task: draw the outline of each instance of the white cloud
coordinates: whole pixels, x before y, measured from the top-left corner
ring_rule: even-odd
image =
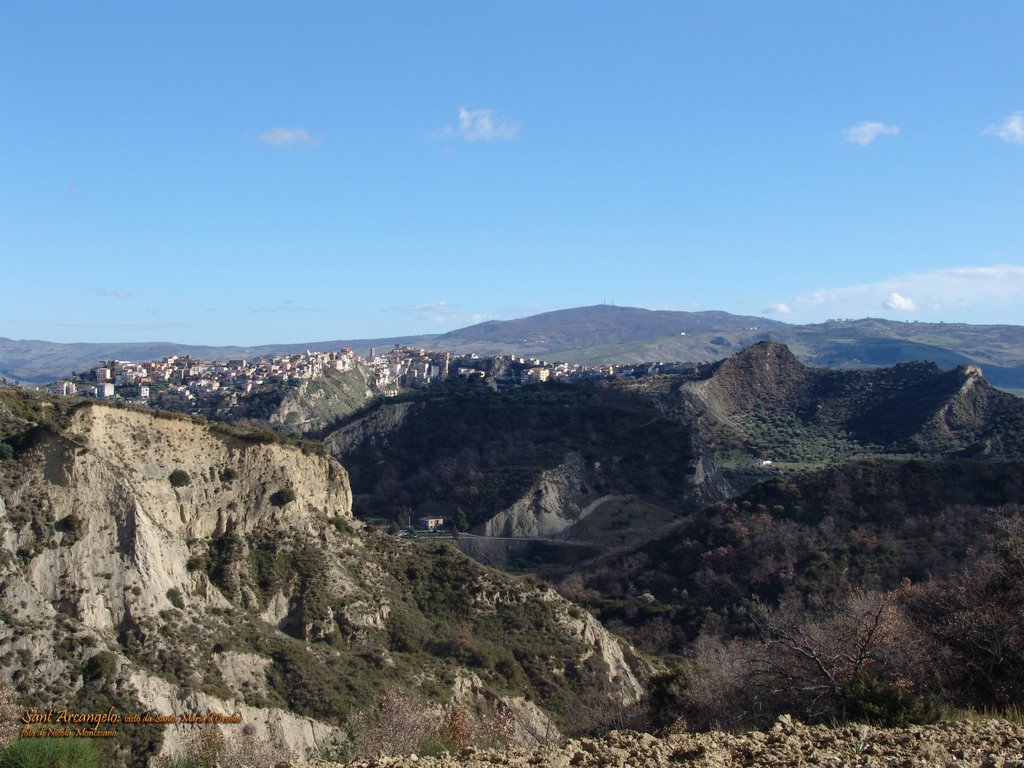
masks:
[[[514,139],[519,135],[520,129],[519,123],[497,115],[493,109],[482,109],[472,110],[460,107],[458,113],[458,133],[467,142],[502,140]]]
[[[899,127],[895,125],[889,125],[879,122],[866,121],[844,130],[843,135],[846,141],[863,146],[871,144],[874,140],[880,136],[891,135],[898,135],[900,131]]]
[[[258,142],[274,146],[289,147],[301,144],[306,144],[314,146],[320,144],[320,138],[312,135],[304,128],[282,128],[266,130],[258,136]]]
[[[918,311],[918,308],[914,301],[898,292],[894,291],[889,293],[883,304],[885,308],[902,311],[909,311],[911,312]]]
[[[784,315],[793,315],[793,309],[785,303],[779,302],[771,305],[764,309],[763,313],[767,314]]]
[[[1005,142],[1016,144],[1024,144],[1024,112],[1017,111],[1000,122],[989,126],[982,133],[996,136]]]
[[[811,293],[796,296],[789,305],[801,319],[820,319],[840,317],[852,318],[877,315],[880,309],[892,312],[912,312],[930,315],[936,319],[953,320],[969,315],[981,317],[1005,316],[1016,317],[1009,322],[1024,322],[1017,307],[1024,305],[1024,265],[1001,264],[981,267],[960,267],[908,273],[872,283],[818,290]],[[971,322],[992,322],[982,319]]]

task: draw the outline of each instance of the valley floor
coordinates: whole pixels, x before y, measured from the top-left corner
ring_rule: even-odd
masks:
[[[663,737],[618,730],[603,738],[571,740],[559,747],[487,751],[468,748],[459,753],[437,757],[383,757],[351,763],[347,768],[490,768],[497,766],[559,768],[633,767],[690,766],[705,768],[739,768],[743,766],[888,766],[958,768],[1024,768],[1024,726],[998,720],[945,721],[935,725],[888,729],[856,724],[840,727],[806,726],[783,715],[771,730],[738,735],[720,732],[674,734]],[[308,768],[335,768],[336,764],[317,762]]]

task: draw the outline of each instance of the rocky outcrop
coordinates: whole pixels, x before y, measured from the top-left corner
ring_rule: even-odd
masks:
[[[773,459],[784,461],[831,460],[838,456],[879,453],[918,453],[943,456],[963,454],[1013,458],[1024,454],[1024,446],[1018,436],[1024,423],[1024,401],[990,387],[977,365],[963,365],[947,371],[930,362],[911,362],[870,370],[831,370],[803,366],[784,345],[763,341],[719,363],[702,367],[696,379],[680,383],[680,400],[700,419],[702,431],[712,440],[755,455],[771,450]]]
[[[329,452],[336,457],[342,456],[356,446],[366,441],[372,441],[379,438],[383,439],[390,432],[400,426],[413,406],[413,402],[400,402],[398,403],[384,403],[366,415],[328,435],[324,442]]]
[[[686,386],[713,412],[726,414],[738,411],[748,411],[764,408],[766,404],[792,406],[804,396],[807,385],[813,378],[813,370],[805,368],[785,345],[774,342],[760,342],[708,368],[711,373],[707,379]]]
[[[303,380],[285,394],[276,410],[270,415],[268,421],[275,429],[306,434],[320,431],[356,410],[370,400],[375,394],[372,374],[362,363],[358,363],[349,371],[329,370],[317,378]]]
[[[209,587],[206,577],[186,567],[196,543],[231,530],[245,534],[261,528],[286,529],[314,533],[335,519],[351,520],[351,497],[345,470],[333,460],[278,444],[255,444],[186,420],[155,417],[131,410],[95,406],[78,410],[65,434],[45,436],[35,447],[36,463],[9,496],[10,503],[43,511],[54,526],[52,544],[33,556],[24,575],[28,586],[48,602],[62,602],[85,626],[106,631],[120,625],[127,613],[155,613],[173,606],[167,592],[179,590],[184,600],[223,605],[223,597]],[[31,527],[16,529],[7,516],[4,534],[12,550],[39,547],[38,532]]]
[[[305,754],[314,746],[345,738],[342,730],[306,717],[302,717],[282,709],[249,706],[236,700],[226,700],[199,692],[184,692],[178,687],[161,678],[136,669],[128,673],[128,679],[137,692],[139,700],[154,712],[161,714],[173,714],[196,713],[208,716],[213,713],[232,718],[238,717],[258,738],[279,745],[291,754]],[[163,729],[164,741],[162,750],[166,753],[174,753],[184,748],[195,731],[194,725],[176,723]],[[259,682],[261,676],[257,675],[252,678]]]
[[[599,497],[592,489],[594,485],[588,477],[589,473],[579,452],[570,451],[560,465],[552,470],[544,471],[528,492],[512,505],[485,522],[478,531],[481,535],[507,537],[554,537],[580,520]]]
[[[175,616],[195,618],[197,625],[218,626],[208,617],[258,602],[251,592],[218,589],[195,559],[229,531],[240,538],[261,531],[315,538],[340,525],[355,526],[346,471],[332,459],[283,444],[252,442],[240,435],[184,419],[95,405],[77,409],[63,433],[41,433],[21,460],[4,462],[0,514],[1,559],[0,606],[7,616],[0,637],[25,665],[7,664],[2,675],[37,691],[50,690],[52,696],[71,697],[84,682],[78,665],[101,652],[116,660],[110,672],[142,707],[169,713],[203,707],[230,712],[246,707],[241,701],[191,692],[131,665],[122,645],[126,637],[154,635]],[[327,727],[282,711],[258,713],[248,706],[248,722],[301,751],[312,746]],[[242,690],[237,663],[233,674],[225,674],[226,690]],[[209,659],[190,659],[188,663],[196,669]],[[69,641],[79,655],[67,653]]]
[[[635,704],[641,700],[645,691],[640,678],[650,676],[653,670],[647,662],[641,659],[629,645],[607,631],[599,621],[586,611],[574,610],[567,610],[559,617],[572,636],[579,638],[585,647],[593,650],[586,655],[585,660],[592,654],[598,656],[607,672],[607,681],[611,689],[618,692],[616,704],[623,706]]]

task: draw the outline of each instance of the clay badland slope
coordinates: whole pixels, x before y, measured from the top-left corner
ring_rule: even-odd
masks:
[[[255,735],[302,755],[349,738],[342,727],[386,689],[401,689],[442,702],[458,695],[467,707],[500,707],[514,720],[513,738],[529,742],[531,732],[554,732],[572,717],[571,704],[586,690],[610,707],[640,699],[643,663],[587,614],[577,611],[549,589],[525,584],[482,569],[446,544],[408,545],[367,530],[352,519],[348,474],[334,459],[287,444],[188,420],[99,405],[82,405],[48,426],[33,426],[4,406],[4,433],[17,452],[0,463],[0,642],[11,651],[0,657],[0,679],[13,681],[26,704],[131,711],[238,713]],[[149,754],[175,749],[186,735],[175,728],[127,730],[109,744],[113,764],[141,764]]]

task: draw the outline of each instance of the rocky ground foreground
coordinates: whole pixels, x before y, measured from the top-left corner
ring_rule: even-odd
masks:
[[[867,766],[1024,768],[1024,726],[998,720],[959,721],[897,729],[885,729],[862,725],[839,727],[807,726],[784,716],[768,731],[736,735],[719,732],[674,734],[663,737],[619,730],[600,739],[573,739],[561,746],[497,751],[466,749],[459,753],[437,757],[381,757],[352,763],[347,768],[491,768],[498,766],[557,768],[687,766],[721,768],[748,766]],[[315,768],[335,768],[335,764],[317,762]]]

